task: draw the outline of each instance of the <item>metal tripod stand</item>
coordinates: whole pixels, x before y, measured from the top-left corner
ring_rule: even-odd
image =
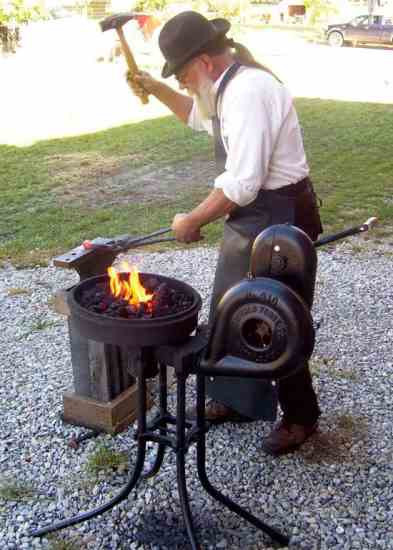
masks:
[[[119,494],[105,504],[89,512],[78,515],[32,532],[32,536],[39,537],[90,519],[102,514],[127,498],[140,479],[152,477],[158,473],[161,467],[167,446],[171,448],[176,454],[177,481],[179,497],[188,536],[192,550],[200,550],[193,523],[186,483],[185,466],[185,456],[190,445],[196,442],[197,450],[197,471],[200,482],[209,495],[268,535],[281,546],[289,545],[289,538],[263,522],[215,488],[209,480],[206,469],[206,433],[208,429],[205,420],[205,375],[199,367],[198,357],[206,342],[197,335],[181,346],[167,346],[155,349],[155,355],[159,379],[159,414],[149,425],[147,421],[147,400],[146,396],[147,378],[151,376],[151,365],[146,365],[143,352],[133,353],[132,368],[138,379],[138,412],[136,438],[138,443],[135,467],[129,481]],[[196,422],[186,421],[186,380],[190,374],[196,374],[197,384],[197,415]],[[167,365],[174,365],[177,381],[177,393],[176,416],[171,415],[168,411],[167,396]],[[154,463],[149,471],[143,472],[148,441],[158,443]]]

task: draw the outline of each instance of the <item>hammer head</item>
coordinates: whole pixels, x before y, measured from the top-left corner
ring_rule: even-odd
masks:
[[[121,27],[130,20],[134,18],[136,14],[128,12],[129,13],[122,13],[116,14],[109,16],[102,21],[100,23],[101,30],[104,32],[111,29],[116,29]]]

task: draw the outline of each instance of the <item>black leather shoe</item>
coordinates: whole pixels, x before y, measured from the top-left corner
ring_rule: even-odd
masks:
[[[253,419],[242,415],[236,411],[230,408],[223,404],[213,400],[210,400],[205,407],[205,420],[213,424],[219,424],[227,422],[252,422]],[[196,420],[196,407],[192,407],[191,409],[187,409],[186,414],[187,419],[192,420]]]
[[[299,424],[290,423],[284,419],[283,419],[274,427],[269,435],[263,439],[262,445],[262,449],[267,453],[274,456],[278,456],[295,451],[297,449],[316,431],[318,424],[317,420],[314,424],[307,426]]]

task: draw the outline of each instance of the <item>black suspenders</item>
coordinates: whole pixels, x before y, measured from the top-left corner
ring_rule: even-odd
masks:
[[[217,112],[218,103],[228,83],[235,75],[241,64],[236,62],[228,69],[219,85],[216,96],[215,103],[215,116],[212,117],[212,121],[214,141],[215,158],[217,173],[219,174],[224,172],[227,155],[222,138],[220,121]]]

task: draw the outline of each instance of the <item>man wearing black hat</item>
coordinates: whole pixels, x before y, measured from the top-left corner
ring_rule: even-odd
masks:
[[[224,233],[215,276],[210,318],[225,291],[243,278],[248,270],[252,244],[256,236],[269,225],[287,222],[302,228],[314,241],[322,231],[317,203],[311,183],[298,120],[290,95],[280,81],[264,66],[256,62],[248,50],[226,36],[231,24],[224,19],[208,20],[197,12],[188,11],[179,14],[165,24],[160,34],[159,45],[166,62],[162,71],[164,79],[174,74],[182,90],[186,89],[189,95],[183,95],[145,73],[141,73],[128,82],[138,96],[144,91],[152,94],[165,104],[184,122],[196,130],[205,130],[214,136],[218,174],[211,192],[204,201],[189,213],[178,214],[174,217],[172,227],[178,240],[183,242],[199,241],[201,227],[219,218],[225,218]],[[298,448],[315,430],[320,413],[307,362],[303,363],[296,373],[278,383],[278,397],[283,413],[282,420],[263,441],[263,450],[274,455],[280,455]],[[266,386],[264,381],[220,378],[208,381],[208,392],[212,399],[207,405],[206,414],[209,421],[218,422],[264,418],[263,403]]]

